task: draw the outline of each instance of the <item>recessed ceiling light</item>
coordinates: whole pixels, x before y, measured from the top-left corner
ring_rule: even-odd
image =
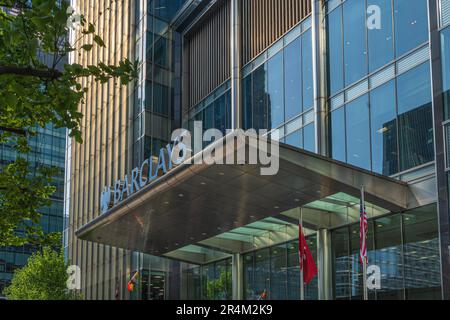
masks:
[[[184,194],[180,194],[178,195],[180,198],[184,197]]]

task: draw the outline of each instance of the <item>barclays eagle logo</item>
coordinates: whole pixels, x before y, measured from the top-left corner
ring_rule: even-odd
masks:
[[[102,213],[106,213],[109,210],[111,202],[111,188],[109,187],[105,187],[103,192],[101,194],[101,200],[100,198],[101,204],[101,211]]]

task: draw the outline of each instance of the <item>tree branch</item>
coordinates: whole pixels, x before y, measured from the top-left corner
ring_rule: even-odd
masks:
[[[60,71],[56,70],[40,70],[29,67],[2,66],[0,66],[0,75],[13,75],[26,76],[44,78],[51,79],[55,79],[59,78],[63,75]]]
[[[22,129],[8,128],[9,127],[0,126],[0,131],[3,131],[13,133],[19,135],[24,135],[24,136],[26,135],[26,131]]]

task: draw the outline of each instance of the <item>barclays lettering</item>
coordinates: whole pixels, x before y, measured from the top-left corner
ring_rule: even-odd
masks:
[[[203,133],[203,122],[194,122],[194,146],[192,150],[192,137],[190,131],[183,129],[179,129],[173,132],[171,142],[165,147],[160,149],[158,157],[145,159],[140,166],[135,168],[121,180],[116,181],[112,187],[104,187],[100,200],[100,207],[102,214],[106,212],[162,176],[166,174],[176,166],[183,164],[205,164],[209,165],[238,164],[261,164],[261,175],[274,175],[278,173],[279,167],[279,146],[277,138],[280,134],[276,129],[270,133],[270,139],[267,130],[259,130],[258,134],[256,130],[227,130],[227,135],[225,139],[221,131],[212,128]],[[228,153],[224,154],[226,148],[231,148]],[[208,148],[203,148],[204,143],[209,144]],[[192,159],[192,153],[198,155]],[[246,163],[246,154],[249,158]]]
[[[172,169],[174,164],[171,160],[174,154],[174,152],[178,150],[170,144],[165,148],[162,148],[159,153],[158,161],[155,165],[151,158],[146,159],[140,166],[133,169],[130,176],[126,175],[123,181],[119,180],[115,182],[113,191],[110,187],[105,187],[101,195],[101,212],[106,213],[107,211],[146,186],[159,177],[165,174]],[[185,153],[185,156],[181,162],[178,157],[177,163],[182,163],[188,153]]]

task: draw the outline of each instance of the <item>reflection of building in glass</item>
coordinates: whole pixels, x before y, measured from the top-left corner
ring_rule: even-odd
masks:
[[[53,180],[57,190],[51,197],[52,203],[50,207],[38,210],[42,215],[41,224],[45,233],[56,232],[62,232],[63,228],[63,210],[64,188],[65,150],[66,133],[65,129],[58,129],[49,123],[44,129],[38,128],[36,136],[30,137],[28,141],[31,148],[30,153],[26,155],[26,159],[30,164],[31,173],[32,171],[42,166],[57,167],[57,175]],[[0,247],[0,295],[5,286],[9,284],[15,270],[24,266],[32,253],[36,248],[27,245],[22,247]],[[2,144],[0,147],[0,168],[15,160],[18,155],[15,150],[8,145]]]

